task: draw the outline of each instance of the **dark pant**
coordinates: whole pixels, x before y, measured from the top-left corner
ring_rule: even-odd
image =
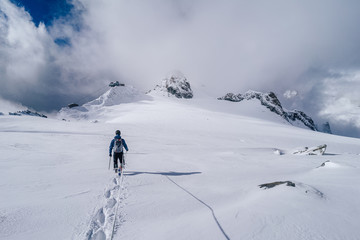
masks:
[[[122,167],[123,164],[123,152],[118,153],[114,152],[113,158],[114,162],[114,168],[118,168],[118,158]]]

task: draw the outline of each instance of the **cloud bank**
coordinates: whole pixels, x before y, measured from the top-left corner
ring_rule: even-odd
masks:
[[[251,89],[261,91],[273,91],[282,96],[288,90],[299,93],[291,98],[284,98],[289,107],[295,106],[314,115],[321,121],[327,120],[338,124],[346,119],[348,126],[359,128],[359,117],[352,113],[357,111],[357,93],[360,89],[358,74],[360,67],[360,28],[356,27],[360,19],[360,2],[349,0],[290,1],[282,0],[269,1],[201,0],[194,1],[186,0],[125,1],[73,0],[74,7],[70,15],[57,20],[50,26],[40,25],[35,27],[30,15],[6,0],[0,2],[0,64],[1,97],[35,107],[39,110],[50,110],[92,94],[110,81],[118,81],[133,85],[145,91],[152,88],[170,71],[176,69],[183,72],[195,88],[205,91],[212,96],[217,97],[229,92],[241,93]]]

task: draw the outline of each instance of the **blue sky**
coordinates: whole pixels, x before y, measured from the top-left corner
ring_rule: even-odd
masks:
[[[24,7],[26,11],[28,11],[32,17],[34,23],[38,26],[39,22],[43,22],[47,26],[51,25],[51,24],[54,19],[68,15],[71,10],[73,6],[66,0],[10,0],[15,4],[20,7]]]

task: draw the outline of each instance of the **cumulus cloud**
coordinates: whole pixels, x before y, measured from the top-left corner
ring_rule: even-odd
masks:
[[[355,72],[353,73],[348,73],[340,74],[339,76],[327,78],[322,81],[323,91],[321,91],[322,106],[318,116],[325,119],[330,119],[330,122],[333,124],[337,131],[348,136],[360,137],[360,101],[359,97],[360,83],[360,72]]]
[[[286,98],[289,99],[293,98],[298,95],[298,92],[294,90],[288,90],[282,95]]]
[[[354,23],[359,17],[356,10],[359,4],[354,1],[343,2],[333,1],[302,1],[301,3],[285,1],[262,1],[258,2],[240,1],[132,1],[127,2],[112,0],[104,2],[90,0],[80,2],[84,8],[82,21],[88,27],[79,34],[68,36],[74,40],[73,53],[81,59],[86,59],[82,65],[83,69],[92,72],[104,72],[131,82],[138,87],[150,88],[170,70],[181,69],[194,84],[207,86],[215,96],[230,90],[246,91],[250,88],[260,90],[272,90],[280,87],[288,87],[299,81],[300,76],[312,68],[350,68],[359,66],[360,60],[356,53],[360,32]]]
[[[37,28],[31,20],[31,16],[21,8],[20,9],[6,0],[0,2],[0,78],[1,84],[0,93],[2,97],[28,105],[41,108],[45,106],[44,102],[49,102],[49,98],[56,102],[56,95],[50,98],[50,93],[55,91],[48,86],[52,85],[61,85],[58,79],[53,77],[53,74],[57,74],[56,57],[56,47],[51,37],[42,23]]]
[[[339,100],[353,102],[353,96],[347,93],[360,89],[358,81],[348,82],[344,77],[360,68],[360,31],[356,23],[360,21],[360,16],[357,11],[360,7],[360,1],[346,0],[293,1],[281,0],[270,1],[214,0],[185,0],[125,1],[73,0],[73,12],[67,17],[54,21],[52,26],[34,25],[28,13],[12,4],[7,0],[2,0],[0,4],[0,53],[0,79],[2,86],[0,93],[3,97],[16,100],[39,109],[55,109],[79,96],[86,96],[106,85],[110,81],[118,81],[133,85],[145,91],[154,87],[170,70],[179,69],[184,73],[194,88],[203,89],[215,97],[231,91],[240,93],[252,89],[262,91],[274,91],[281,94],[290,89],[299,93],[290,92],[283,97],[289,105],[298,107],[317,115],[321,119],[329,118],[334,119],[337,114],[331,107],[337,105]],[[328,80],[337,90],[337,100],[333,101],[328,88]],[[342,77],[333,77],[337,74]]]

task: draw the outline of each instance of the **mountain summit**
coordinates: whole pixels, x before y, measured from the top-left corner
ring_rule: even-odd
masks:
[[[193,96],[193,92],[191,88],[190,84],[186,77],[182,73],[178,71],[175,71],[170,74],[164,79],[162,80],[161,84],[156,86],[153,91],[162,93],[168,96],[174,96],[178,98],[180,98],[191,99]]]

